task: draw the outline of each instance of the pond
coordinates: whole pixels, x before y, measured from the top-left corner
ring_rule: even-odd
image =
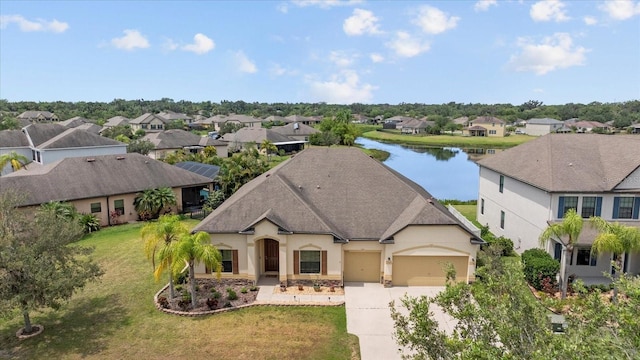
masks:
[[[476,200],[478,195],[479,167],[474,161],[497,151],[492,149],[469,149],[428,147],[385,143],[359,137],[355,142],[366,148],[384,150],[391,154],[384,164],[397,171],[408,178],[417,183],[438,199]]]

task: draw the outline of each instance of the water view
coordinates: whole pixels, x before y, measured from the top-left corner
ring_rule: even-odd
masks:
[[[483,151],[470,151],[470,155],[458,148],[448,148],[426,147],[385,143],[359,137],[356,142],[366,148],[383,150],[389,152],[390,156],[384,163],[420,185],[438,199],[448,199],[473,200],[477,199],[479,175],[478,165],[471,159],[477,159],[476,154]]]

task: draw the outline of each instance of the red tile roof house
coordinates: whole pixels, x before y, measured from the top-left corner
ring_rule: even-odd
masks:
[[[449,262],[455,269],[457,281],[468,282],[475,279],[476,255],[483,241],[420,186],[355,148],[308,148],[245,185],[193,229],[211,233],[212,244],[222,251],[224,266],[223,277],[258,281],[264,277],[277,277],[282,284],[321,282],[325,284],[341,285],[345,282],[366,282],[383,283],[387,286],[444,285],[446,281],[444,266]],[[202,264],[198,269],[199,276],[211,276]]]
[[[565,134],[549,134],[479,161],[480,173],[477,218],[479,223],[488,225],[493,234],[512,239],[517,252],[539,247],[538,238],[548,225],[562,220],[567,210],[573,208],[586,220],[591,216],[600,216],[609,221],[615,221],[640,228],[640,137],[631,135]],[[569,274],[575,274],[586,282],[593,283],[609,282],[601,273],[611,271],[611,254],[591,254],[590,249],[596,234],[594,229],[585,224],[572,259],[569,259]],[[640,274],[640,252],[626,257],[624,270],[634,274]],[[559,241],[549,241],[546,248],[553,256],[560,259],[562,247]]]

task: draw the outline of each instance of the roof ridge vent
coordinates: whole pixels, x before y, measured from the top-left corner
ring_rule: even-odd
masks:
[[[87,158],[86,161],[89,162],[95,162],[95,158]]]
[[[117,156],[116,159],[118,160],[122,160],[126,158],[123,156]]]

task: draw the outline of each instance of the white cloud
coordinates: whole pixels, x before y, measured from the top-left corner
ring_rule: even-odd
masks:
[[[474,8],[475,11],[486,11],[492,6],[497,6],[497,0],[480,0],[475,3]]]
[[[609,0],[600,5],[599,9],[608,14],[609,17],[615,20],[626,20],[636,15],[640,15],[640,2],[635,3],[631,0]]]
[[[587,25],[594,25],[598,23],[597,19],[595,17],[589,16],[585,16],[583,19],[584,23]]]
[[[285,14],[288,13],[288,5],[285,3],[281,3],[277,5],[277,10],[280,12]]]
[[[538,75],[543,75],[551,71],[575,66],[584,65],[586,60],[586,54],[589,50],[585,49],[584,47],[574,46],[573,41],[570,35],[566,33],[555,33],[554,35],[544,38],[542,42],[538,44],[533,43],[529,38],[518,38],[518,45],[522,50],[520,54],[513,55],[510,60],[510,64],[515,70],[521,72],[534,72]]]
[[[538,88],[534,88],[532,91],[535,93],[544,93],[544,89]]]
[[[162,48],[166,51],[173,51],[178,49],[179,45],[171,39],[169,38],[167,39],[166,39],[162,46]]]
[[[381,32],[378,27],[378,18],[371,11],[360,9],[354,9],[353,15],[346,19],[343,24],[343,30],[347,35],[352,36],[367,34],[373,35],[376,34],[380,34]]]
[[[414,37],[406,32],[400,31],[396,33],[396,38],[390,42],[385,45],[394,50],[397,55],[404,57],[413,57],[418,55],[429,50],[431,45],[426,41],[419,38]]]
[[[317,100],[329,103],[336,104],[369,103],[373,97],[373,92],[378,87],[368,84],[361,84],[359,77],[355,71],[346,69],[332,76],[330,80],[326,81],[311,81],[311,92]]]
[[[329,60],[335,64],[340,67],[347,67],[353,64],[357,55],[352,55],[347,53],[343,51],[331,51],[329,55]]]
[[[455,16],[450,16],[446,13],[434,7],[426,5],[428,6],[422,6],[419,10],[418,16],[414,19],[413,23],[421,27],[424,32],[430,34],[438,34],[446,31],[455,28],[460,18]]]
[[[240,72],[247,73],[256,73],[258,70],[254,62],[249,59],[244,53],[244,52],[240,50],[234,53],[235,60],[237,64],[237,68]]]
[[[283,67],[278,64],[274,64],[270,67],[269,71],[271,75],[276,76],[282,76],[286,74],[287,72],[287,70]]]
[[[570,19],[567,15],[565,9],[566,5],[559,0],[544,0],[536,3],[531,6],[530,13],[531,18],[536,22],[541,21],[550,21],[561,22],[566,21]]]
[[[119,38],[113,38],[111,41],[112,45],[119,49],[130,51],[139,48],[147,48],[151,46],[145,36],[141,34],[138,30],[131,29],[127,29],[123,31],[125,35]]]
[[[384,61],[384,57],[381,55],[377,53],[373,53],[369,55],[371,56],[370,57],[371,61],[375,63],[379,63]]]
[[[360,0],[303,0],[292,0],[291,3],[296,6],[301,7],[311,7],[315,6],[324,9],[328,9],[334,7],[348,6],[352,6],[360,4],[364,1]]]
[[[55,19],[49,21],[42,19],[37,19],[34,21],[25,19],[22,15],[0,15],[0,28],[5,29],[9,24],[13,23],[17,24],[20,30],[24,32],[34,32],[38,31],[47,32],[62,33],[66,31],[69,27],[68,23],[59,21]]]
[[[215,44],[213,40],[205,35],[201,33],[197,33],[194,37],[194,43],[183,46],[181,50],[193,52],[200,55],[207,53],[215,48]]]

